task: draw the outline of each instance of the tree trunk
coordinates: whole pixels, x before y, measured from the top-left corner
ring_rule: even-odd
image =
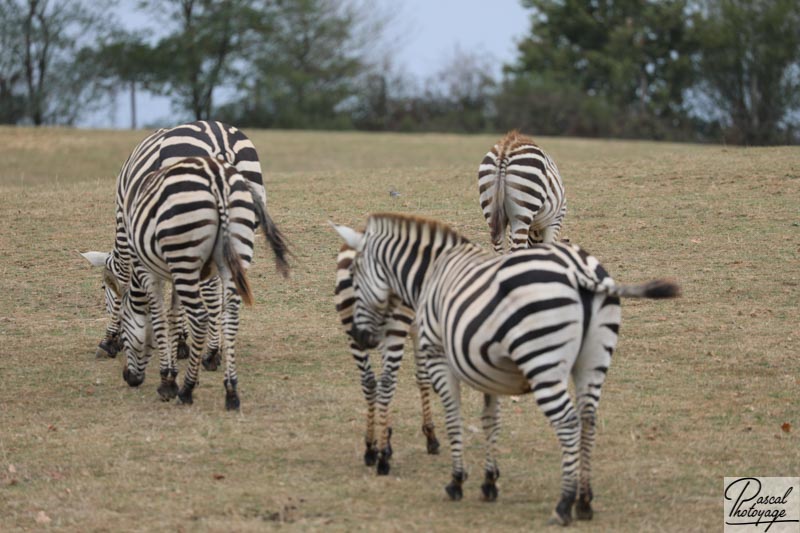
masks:
[[[136,111],[136,83],[132,80],[130,83],[130,100],[131,122],[131,129],[134,130],[137,128]]]

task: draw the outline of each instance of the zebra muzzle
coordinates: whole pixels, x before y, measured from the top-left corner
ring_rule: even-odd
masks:
[[[356,343],[361,350],[372,349],[376,348],[380,342],[371,334],[366,330],[353,327],[350,332],[351,337],[355,340]]]

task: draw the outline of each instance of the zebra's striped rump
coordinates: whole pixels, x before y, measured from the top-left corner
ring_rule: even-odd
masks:
[[[496,446],[499,430],[499,396],[530,392],[553,428],[562,448],[561,495],[552,519],[563,526],[571,521],[573,506],[579,519],[592,518],[591,459],[600,394],[616,345],[621,316],[620,297],[670,298],[679,295],[678,285],[663,280],[635,286],[617,285],[597,259],[577,246],[563,243],[539,244],[510,255],[498,256],[481,250],[446,226],[414,217],[381,214],[370,216],[364,234],[336,228],[350,246],[360,251],[353,262],[356,339],[373,339],[385,308],[383,298],[397,296],[417,313],[418,348],[433,387],[443,401],[453,464],[451,481],[446,490],[451,499],[460,499],[466,475],[463,459],[463,426],[460,409],[460,383],[465,382],[484,393],[483,427],[487,444],[482,495],[487,500],[496,499],[499,471],[496,459]],[[569,391],[569,378],[575,385],[574,400]]]
[[[558,239],[566,210],[566,201],[562,180],[554,161],[530,138],[513,129],[487,153],[479,166],[478,177],[480,204],[484,217],[489,225],[493,246],[496,252],[501,252],[504,247],[506,227],[510,225],[510,250],[517,250],[538,242],[553,242]]]
[[[361,389],[367,404],[367,416],[365,436],[366,448],[364,458],[366,466],[377,464],[377,473],[384,476],[390,472],[390,458],[392,454],[391,439],[392,430],[389,424],[389,406],[393,398],[397,382],[397,376],[402,360],[406,338],[410,332],[415,340],[415,333],[410,331],[414,317],[413,311],[394,297],[390,304],[381,334],[380,349],[382,353],[380,375],[376,378],[371,366],[368,352],[364,350],[350,337],[350,350],[361,375]],[[355,299],[352,281],[352,267],[357,251],[344,245],[338,254],[335,293],[335,305],[345,331],[350,335],[352,328]],[[435,434],[430,401],[431,387],[423,361],[417,356],[416,345],[414,341],[414,358],[416,366],[416,381],[421,397],[423,418],[422,431],[426,438],[426,447],[429,454],[437,454],[440,446]]]
[[[237,379],[234,357],[234,348],[240,303],[252,303],[252,294],[245,273],[252,259],[255,227],[263,220],[263,205],[245,178],[233,167],[215,158],[187,158],[147,176],[132,186],[123,209],[131,258],[132,276],[122,313],[123,347],[127,354],[126,381],[133,386],[141,383],[154,339],[160,353],[162,382],[158,393],[166,400],[178,395],[184,403],[192,403],[192,391],[197,382],[198,366],[208,331],[208,314],[201,292],[201,281],[219,275],[222,287],[222,324],[226,362],[225,382],[227,408],[238,408]],[[186,313],[189,325],[190,353],[189,363],[182,390],[178,393],[174,382],[177,372],[174,341],[167,341],[167,331],[179,327],[179,309]],[[173,299],[168,320],[162,294],[162,285],[165,280],[173,284]]]

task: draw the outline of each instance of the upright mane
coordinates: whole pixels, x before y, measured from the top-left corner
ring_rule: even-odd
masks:
[[[437,233],[452,237],[458,242],[470,242],[467,238],[445,223],[434,219],[420,216],[398,213],[374,213],[369,216],[367,223],[367,228],[371,227],[373,220],[379,227],[384,225],[395,226],[406,224],[410,226],[413,225],[420,229],[427,226],[433,234]]]

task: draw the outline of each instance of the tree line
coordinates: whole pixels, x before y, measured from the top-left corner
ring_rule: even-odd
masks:
[[[496,78],[493,58],[458,49],[444,60],[438,73],[419,81],[397,67],[388,33],[394,17],[367,0],[140,0],[129,7],[153,21],[158,32],[130,32],[109,13],[119,12],[117,0],[0,0],[0,124],[70,124],[122,97],[130,99],[132,127],[136,127],[136,94],[143,90],[169,97],[180,118],[221,119],[246,127],[473,132],[493,132],[516,128],[539,134],[725,142],[755,145],[800,142],[800,4],[795,0],[520,0],[530,16],[529,32],[518,41],[516,56]]]

